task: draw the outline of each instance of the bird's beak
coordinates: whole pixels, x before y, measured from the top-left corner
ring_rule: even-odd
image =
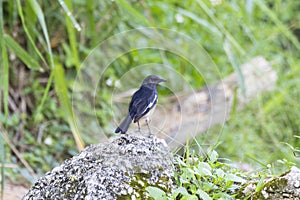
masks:
[[[166,80],[162,78],[160,78],[159,82],[166,82]]]

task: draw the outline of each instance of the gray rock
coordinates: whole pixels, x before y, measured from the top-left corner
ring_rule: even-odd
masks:
[[[291,170],[281,175],[282,176],[275,177],[265,181],[264,185],[261,190],[255,192],[256,186],[257,183],[253,183],[248,185],[243,191],[244,195],[251,195],[250,199],[255,200],[260,200],[264,199],[269,200],[285,200],[287,199],[300,200],[300,169],[296,167],[292,167]],[[246,197],[244,196],[242,195],[242,197]]]
[[[79,154],[67,160],[61,165],[46,173],[44,177],[40,178],[23,198],[23,200],[48,199],[84,199],[88,200],[99,199],[148,199],[149,195],[145,189],[148,185],[158,187],[168,193],[170,193],[173,186],[173,157],[164,141],[157,138],[149,138],[129,133],[119,137],[115,137],[104,143],[90,146],[86,148]]]

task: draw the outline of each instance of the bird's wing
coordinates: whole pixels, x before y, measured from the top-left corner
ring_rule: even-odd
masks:
[[[130,115],[134,121],[135,122],[145,115],[154,107],[157,102],[158,94],[157,96],[157,91],[146,87],[142,87],[134,94],[130,103],[129,110]]]

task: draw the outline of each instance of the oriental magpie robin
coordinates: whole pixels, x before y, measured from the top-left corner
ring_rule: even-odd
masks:
[[[142,117],[147,116],[151,110],[155,107],[156,103],[157,103],[158,95],[156,87],[160,82],[164,82],[167,80],[165,80],[160,77],[156,75],[149,75],[144,79],[140,88],[133,95],[131,101],[129,105],[129,111],[126,117],[123,121],[115,131],[115,133],[120,133],[125,134],[128,129],[131,122],[138,123],[139,130],[140,130],[139,121]],[[151,133],[150,128],[148,123],[148,119],[146,119],[146,122],[150,133]]]

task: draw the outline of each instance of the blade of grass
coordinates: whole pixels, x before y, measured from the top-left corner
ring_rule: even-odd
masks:
[[[252,160],[260,165],[265,168],[267,168],[267,164],[264,164],[266,163],[259,161],[261,160],[258,160],[257,156],[249,153],[245,153],[247,154],[245,156]]]
[[[235,39],[225,28],[221,22],[215,17],[213,13],[207,6],[203,1],[204,0],[197,0],[198,5],[199,5],[209,18],[214,22],[216,26],[225,36],[228,40],[242,55],[242,56],[246,56],[247,55],[246,52],[242,47]]]
[[[0,75],[2,82],[0,88],[2,85],[2,88],[0,90],[0,95],[3,91],[3,101],[5,118],[6,120],[8,116],[8,105],[9,87],[9,70],[8,55],[5,43],[4,34],[3,14],[2,6],[3,4],[2,0],[0,0],[0,7],[1,5],[0,12],[0,33],[1,51],[1,55],[2,59],[1,60],[2,72]],[[0,102],[2,99],[2,98],[0,98],[1,99]]]
[[[212,20],[218,28],[225,36],[224,49],[230,61],[238,76],[240,81],[239,81],[241,85],[242,93],[245,94],[245,89],[244,80],[243,76],[239,67],[235,61],[234,57],[229,49],[225,47],[232,46],[229,44],[231,44],[243,55],[241,56],[245,56],[247,55],[245,50],[242,47],[235,39],[225,28],[221,22],[215,17],[213,13],[206,5],[202,0],[197,0],[197,1],[200,6],[205,12]]]
[[[300,49],[300,44],[298,40],[294,34],[289,30],[289,28],[282,23],[274,12],[268,7],[266,5],[264,2],[265,1],[255,0],[255,2],[260,9],[264,11],[264,13],[265,13],[270,17],[277,27],[279,27],[282,32],[294,45],[299,51]]]
[[[77,31],[81,31],[81,27],[80,26],[73,15],[72,14],[70,10],[68,9],[73,7],[71,5],[71,1],[67,0],[68,7],[66,4],[63,0],[58,0],[60,4],[64,10],[67,16],[71,21],[73,25],[77,30]]]
[[[238,101],[238,95],[237,88],[235,88],[234,91],[233,95],[233,99],[230,113],[230,120],[235,120],[236,118],[237,113]]]
[[[38,106],[33,115],[34,122],[39,122],[41,118],[40,119],[40,114],[44,104],[47,98],[50,88],[51,87],[54,76],[54,70],[52,70],[48,79],[47,84],[42,97],[41,101]]]
[[[19,58],[25,63],[28,68],[35,70],[41,70],[39,63],[34,59],[13,39],[10,35],[5,34],[4,36],[4,40],[5,40],[7,46],[11,48],[11,49],[16,55]]]
[[[87,0],[85,5],[88,12],[87,11],[87,16],[89,23],[89,28],[87,29],[91,30],[91,43],[92,47],[96,46],[97,44],[98,39],[99,41],[98,35],[97,37],[98,34],[95,27],[96,27],[95,17],[93,16],[94,8],[94,0]]]
[[[229,60],[235,71],[237,75],[239,80],[239,84],[243,95],[245,96],[245,84],[244,77],[241,70],[239,65],[238,65],[235,57],[231,48],[230,42],[226,39],[225,40],[223,46],[225,52]]]
[[[72,4],[71,0],[65,0],[66,4],[61,0],[59,0],[60,5],[64,8],[65,12],[65,17],[68,35],[70,37],[68,37],[70,44],[75,67],[78,72],[80,68],[80,62],[79,58],[78,47],[74,26],[79,32],[81,29],[79,25],[76,21],[70,10],[72,10]]]
[[[127,10],[129,14],[133,16],[134,18],[139,20],[144,23],[144,25],[148,26],[152,26],[148,20],[139,12],[131,5],[125,0],[116,0],[118,4],[122,6],[125,10]]]
[[[0,124],[0,137],[5,141],[12,151],[24,166],[28,171],[33,178],[36,179],[37,179],[37,175],[36,174],[29,164],[23,157],[22,155],[10,139],[6,130]]]
[[[47,45],[47,49],[49,56],[49,61],[51,69],[50,78],[49,76],[48,82],[41,101],[38,106],[34,114],[34,118],[35,122],[38,118],[37,116],[39,116],[45,102],[47,98],[49,92],[53,77],[54,61],[51,46],[50,42],[47,28],[43,12],[36,0],[28,0],[29,3],[37,17],[40,24],[42,28],[43,34]]]
[[[77,128],[72,110],[71,103],[68,94],[67,85],[65,79],[65,75],[64,70],[62,67],[59,63],[55,63],[54,73],[55,75],[55,89],[59,99],[62,108],[65,114],[65,117],[69,124],[71,128],[77,147],[79,151],[83,149],[84,148],[84,144],[80,134]]]
[[[7,1],[8,6],[6,7],[8,7],[7,11],[8,9],[8,13],[9,14],[5,15],[9,17],[6,17],[7,22],[9,25],[8,24],[9,30],[9,32],[12,32],[12,28],[15,26],[13,26],[15,21],[15,11],[14,6],[15,8],[15,2],[13,1]]]
[[[18,11],[22,24],[22,25],[27,36],[35,51],[43,62],[43,63],[47,65],[46,61],[42,55],[42,54],[38,49],[35,42],[34,41],[29,31],[25,22],[25,20],[22,7],[21,5],[21,1],[19,0],[17,0],[17,3]],[[43,70],[42,68],[39,69]]]
[[[212,32],[213,33],[219,36],[222,36],[218,29],[219,28],[217,28],[211,24],[206,20],[203,19],[199,17],[194,13],[187,10],[181,9],[182,8],[177,8],[178,13],[179,13],[193,20],[202,26],[206,28]]]

